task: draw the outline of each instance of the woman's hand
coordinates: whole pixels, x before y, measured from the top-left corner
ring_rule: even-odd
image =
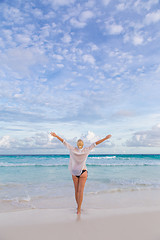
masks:
[[[57,137],[56,133],[52,132],[50,133],[53,137]]]
[[[111,137],[113,135],[107,135],[106,137],[96,142],[96,146],[97,145],[103,142]]]
[[[107,135],[106,138],[107,139],[111,138],[113,136],[111,135]]]
[[[49,133],[54,137],[55,137],[61,141],[63,144],[63,139],[57,135],[55,135],[57,134],[53,132]]]

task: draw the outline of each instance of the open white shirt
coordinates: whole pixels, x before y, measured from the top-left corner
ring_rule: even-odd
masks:
[[[76,175],[79,176],[81,174],[83,169],[87,169],[86,165],[86,161],[88,156],[90,152],[96,145],[96,143],[91,144],[89,147],[87,147],[80,149],[78,147],[74,147],[71,145],[65,140],[63,140],[63,144],[69,149],[70,153],[70,158],[68,167],[72,175]]]

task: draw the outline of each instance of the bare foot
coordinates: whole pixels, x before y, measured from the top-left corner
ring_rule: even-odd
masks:
[[[81,214],[81,210],[77,208],[77,214]]]

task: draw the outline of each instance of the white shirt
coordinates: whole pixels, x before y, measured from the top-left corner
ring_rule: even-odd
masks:
[[[63,144],[68,148],[70,152],[70,156],[69,165],[68,167],[72,175],[77,175],[78,177],[81,173],[83,169],[87,169],[86,165],[86,161],[88,156],[90,152],[96,145],[96,143],[91,144],[89,147],[87,147],[80,149],[78,147],[74,147],[64,140],[63,139]]]

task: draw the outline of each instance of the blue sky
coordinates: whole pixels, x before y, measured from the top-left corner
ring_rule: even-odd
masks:
[[[43,0],[39,1],[19,0],[6,1],[2,0],[0,4],[0,127],[0,154],[33,153],[66,153],[64,146],[56,139],[51,139],[47,133],[54,131],[75,146],[77,138],[82,138],[87,145],[111,133],[112,139],[96,147],[93,153],[159,153],[160,141],[160,6],[159,0],[128,0],[98,0],[81,1],[71,0]]]

